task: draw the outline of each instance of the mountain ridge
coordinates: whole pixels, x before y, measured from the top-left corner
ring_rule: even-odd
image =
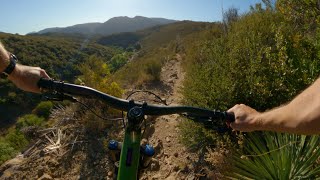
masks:
[[[115,33],[128,32],[133,32],[142,29],[148,28],[153,26],[170,24],[178,21],[169,19],[161,18],[150,18],[142,16],[136,16],[132,18],[125,16],[117,16],[110,19],[102,23],[96,22],[87,23],[79,24],[74,25],[65,27],[57,27],[47,28],[36,32],[28,33],[31,34],[40,34],[40,35],[48,33],[64,33],[68,34],[75,33],[87,35],[110,35]]]

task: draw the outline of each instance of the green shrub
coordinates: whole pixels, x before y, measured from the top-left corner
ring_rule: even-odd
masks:
[[[32,112],[38,116],[41,117],[45,117],[43,118],[48,119],[50,114],[50,112],[53,107],[53,103],[50,101],[43,101],[41,102],[40,102]]]
[[[5,137],[5,141],[12,147],[16,150],[22,150],[28,143],[28,141],[24,135],[18,130],[11,130]]]
[[[28,145],[29,142],[28,141],[24,135],[19,131],[15,129],[11,129],[6,136],[0,139],[0,164],[4,163],[7,160],[14,157],[15,155]]]
[[[25,115],[19,118],[16,124],[16,128],[19,130],[24,127],[31,126],[41,126],[43,124],[44,120],[44,118],[43,117],[39,117],[36,115],[32,114],[29,114]]]
[[[11,158],[15,155],[16,151],[11,145],[10,147],[10,144],[3,140],[0,140],[0,164],[4,163],[7,160]]]

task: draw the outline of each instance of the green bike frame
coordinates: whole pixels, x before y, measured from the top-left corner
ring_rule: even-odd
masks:
[[[121,152],[120,159],[118,174],[117,180],[126,180],[137,179],[138,173],[139,164],[140,156],[140,148],[141,134],[141,130],[137,130],[137,131],[126,128],[124,141]]]
[[[121,151],[119,167],[117,179],[120,180],[133,180],[138,179],[138,172],[140,156],[140,152],[141,130],[141,124],[144,118],[143,107],[132,107],[128,112],[128,124],[125,130],[125,135],[124,140]]]

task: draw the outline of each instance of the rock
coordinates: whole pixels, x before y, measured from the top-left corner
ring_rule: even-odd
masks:
[[[157,174],[151,177],[153,178],[150,179],[154,180],[163,179],[161,177],[163,176],[159,173]]]
[[[189,174],[187,178],[185,179],[188,180],[192,180],[196,179],[194,174]]]
[[[55,159],[54,158],[50,159],[47,163],[49,167],[55,167],[59,166],[59,162]]]
[[[113,172],[111,171],[109,171],[107,175],[107,176],[111,178],[112,176],[113,178]]]
[[[174,74],[170,75],[170,78],[178,79],[178,76],[176,71]]]
[[[160,168],[160,164],[158,160],[154,158],[153,157],[150,165],[151,172],[152,171],[158,171]]]
[[[175,164],[173,168],[173,172],[174,171],[176,172],[180,170],[180,167],[179,166]]]
[[[39,152],[39,156],[42,157],[44,157],[46,153],[44,152],[46,151],[42,150]]]
[[[141,140],[141,146],[146,146],[148,144],[148,140],[144,138],[144,139]]]
[[[176,152],[174,154],[175,157],[178,157],[179,154]]]
[[[155,154],[161,154],[161,149],[163,149],[163,144],[161,140],[159,139],[156,145],[154,146]]]
[[[208,172],[207,177],[209,179],[217,179],[218,175],[215,174],[217,173],[215,173],[211,171],[212,172]]]
[[[170,176],[165,179],[167,180],[176,180],[178,178],[174,176],[176,175],[171,174],[173,175],[170,175]]]
[[[173,79],[169,79],[168,82],[168,83],[173,84],[174,82],[174,80]],[[170,92],[170,94],[171,94],[171,93]]]
[[[165,152],[162,154],[166,157],[169,157],[169,154]]]
[[[40,177],[43,175],[44,175],[44,171],[45,171],[43,167],[41,166],[40,166],[37,173],[39,178]]]
[[[169,136],[166,137],[166,142],[168,142],[168,143],[172,141],[170,140]]]
[[[166,157],[165,161],[168,165],[172,165],[173,164],[172,160],[173,162],[172,158],[173,160],[173,156],[171,156],[167,158]]]
[[[43,174],[40,178],[37,179],[40,180],[52,180],[53,178],[48,174],[47,173]]]

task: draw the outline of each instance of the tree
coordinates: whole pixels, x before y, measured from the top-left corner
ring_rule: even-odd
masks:
[[[238,9],[233,7],[229,8],[226,12],[223,12],[223,22],[226,32],[228,29],[228,25],[229,27],[231,23],[237,21],[238,17],[239,17],[238,13]]]

